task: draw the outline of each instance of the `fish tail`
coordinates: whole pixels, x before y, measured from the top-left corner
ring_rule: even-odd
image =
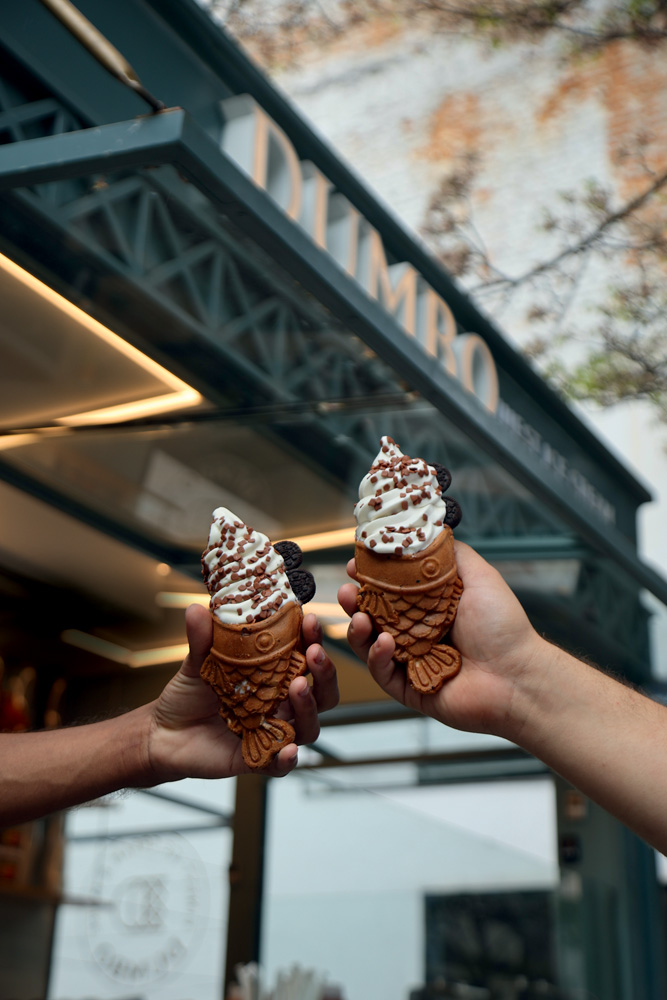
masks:
[[[288,722],[273,718],[264,720],[257,728],[243,730],[242,743],[242,752],[245,763],[252,769],[264,768],[282,748],[295,741],[295,730]]]
[[[408,678],[413,688],[418,692],[424,694],[432,694],[437,692],[442,686],[445,680],[455,675],[461,667],[461,656],[459,652],[451,647],[441,644],[433,647],[423,656],[412,657],[408,660],[407,671]]]

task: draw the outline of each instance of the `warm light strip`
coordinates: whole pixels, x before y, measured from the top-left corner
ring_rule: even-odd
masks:
[[[61,636],[62,641],[88,652],[114,662],[134,668],[177,662],[185,657],[189,648],[187,643],[134,651],[96,636],[76,630],[71,629],[63,632]]]
[[[346,639],[349,625],[349,621],[347,619],[345,622],[330,624],[324,624],[323,629],[326,636],[331,639]]]
[[[56,422],[68,425],[91,423],[115,422],[197,405],[202,399],[200,393],[165,368],[96,320],[84,311],[0,253],[0,268],[80,325],[171,389],[171,393],[137,401],[57,418]]]
[[[188,653],[189,649],[188,642],[185,643],[131,652],[129,666],[135,668],[162,664],[176,662],[183,660]]]
[[[0,431],[0,451],[33,443],[44,440],[45,436],[55,433],[58,437],[71,433],[67,428],[58,428],[48,427],[46,428],[40,428],[38,431],[12,434],[4,434]]]
[[[87,633],[72,629],[61,632],[61,640],[68,644],[103,657],[114,662],[129,665],[130,650]]]
[[[297,543],[303,552],[313,551],[321,549],[344,546],[353,545],[355,540],[355,527],[346,528],[297,537],[290,536],[291,540]]]
[[[112,423],[141,418],[174,410],[186,408],[196,405],[201,401],[202,397],[196,390],[188,388],[182,391],[154,397],[132,403],[120,404],[107,408],[85,412],[64,417],[56,418],[56,422],[67,426]]]
[[[326,602],[310,601],[302,607],[305,614],[310,613],[315,613],[319,618],[328,619],[332,618],[338,621],[344,618],[347,622],[347,616],[338,603],[332,602],[330,603]]]
[[[195,593],[169,592],[158,592],[155,597],[156,604],[161,607],[175,609],[184,609],[193,604],[200,604],[206,606],[210,603],[210,598],[209,594]]]

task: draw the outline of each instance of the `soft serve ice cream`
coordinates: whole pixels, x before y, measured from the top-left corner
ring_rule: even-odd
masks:
[[[205,581],[211,597],[210,606],[213,613],[221,622],[229,624],[249,623],[263,620],[277,611],[287,601],[296,601],[281,557],[264,534],[249,527],[228,509],[220,507],[214,511],[209,533],[208,545],[202,556],[202,568]]]
[[[461,515],[457,502],[442,496],[451,478],[446,469],[404,455],[391,437],[382,437],[380,451],[359,486],[359,500],[354,509],[357,524],[355,547],[356,576],[361,585],[357,600],[359,610],[369,615],[378,631],[389,632],[396,644],[394,659],[406,665],[408,679],[415,690],[423,694],[437,693],[444,681],[457,673],[461,665],[460,652],[440,641],[453,624],[463,588],[456,567],[452,529]]]
[[[200,674],[220,698],[220,713],[231,731],[240,737],[244,762],[252,769],[265,768],[280,750],[295,740],[294,726],[276,715],[279,706],[287,697],[291,681],[306,671],[306,659],[300,647],[303,613],[295,589],[307,601],[314,592],[311,574],[298,568],[301,561],[301,551],[294,542],[280,542],[275,548],[264,534],[245,525],[241,519],[224,507],[214,510],[207,546],[202,555],[202,570],[210,595],[210,606],[213,623],[213,644]],[[295,582],[293,588],[288,573]]]
[[[359,488],[359,500],[354,511],[357,522],[356,540],[379,553],[405,555],[420,551],[428,546],[442,530],[447,512],[447,505],[438,482],[435,469],[422,460],[405,456],[390,437],[382,437],[380,450],[367,474],[361,481]]]

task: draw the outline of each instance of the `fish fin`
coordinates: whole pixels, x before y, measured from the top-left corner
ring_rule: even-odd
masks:
[[[215,681],[217,677],[217,672],[214,658],[209,654],[204,661],[201,667],[200,672],[201,677],[208,683],[212,685]]]
[[[305,673],[307,668],[306,657],[298,649],[294,648],[291,653],[287,675],[289,679],[288,684],[297,677]]]
[[[383,620],[388,623],[394,624],[398,624],[399,620],[399,614],[389,601],[384,594],[379,591],[368,588],[362,588],[359,593],[357,599],[357,605],[359,610],[366,613],[373,619]]]
[[[225,696],[225,686],[224,684],[225,678],[214,657],[209,654],[202,665],[200,672],[201,678],[210,686],[217,696],[222,700]]]
[[[452,591],[449,600],[450,601],[445,618],[442,624],[443,634],[449,631],[455,619],[458,610],[458,606],[463,592],[463,585],[461,579],[457,576],[453,584]]]
[[[435,645],[424,656],[412,657],[408,660],[407,675],[413,689],[422,694],[432,694],[437,692],[442,686],[445,680],[455,675],[461,667],[461,656],[458,651],[446,645]]]
[[[272,718],[264,720],[256,729],[243,729],[242,744],[242,752],[245,763],[254,770],[267,766],[280,750],[295,740],[295,731],[287,721]]]

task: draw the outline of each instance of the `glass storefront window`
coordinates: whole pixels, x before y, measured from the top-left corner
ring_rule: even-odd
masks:
[[[203,1000],[219,1000],[223,987],[228,900],[228,871],[231,849],[234,781],[208,782],[188,780],[146,792],[120,793],[68,813],[63,896],[56,923],[48,1000],[71,1000],[94,997],[106,1000],[139,996],[145,1000],[180,1000],[187,995]]]
[[[385,1000],[404,1000],[446,971],[447,981],[483,985],[476,970],[480,954],[486,954],[486,984],[497,989],[505,982],[504,996],[519,996],[513,990],[519,979],[544,978],[543,989],[555,979],[548,920],[543,922],[539,961],[522,946],[522,924],[538,911],[548,914],[558,879],[555,840],[555,799],[549,778],[526,781],[408,788],[404,766],[382,765],[364,771],[367,787],[350,778],[353,767],[314,773],[298,772],[295,779],[270,784],[262,960],[267,982],[274,982],[279,970],[295,964],[318,971],[347,1000],[381,997]],[[442,920],[427,927],[429,908],[456,914],[461,937],[454,964],[452,944]],[[488,901],[488,914],[480,913],[479,899]]]

